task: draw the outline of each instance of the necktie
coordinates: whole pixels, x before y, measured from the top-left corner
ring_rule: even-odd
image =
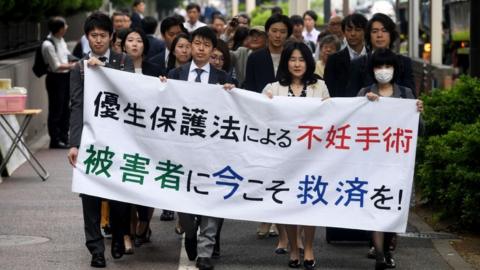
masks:
[[[195,70],[197,74],[196,79],[195,77],[195,82],[201,82],[201,74],[202,74],[204,70],[199,68],[196,68]]]
[[[98,58],[98,59],[104,63],[107,61],[107,57],[103,56]]]

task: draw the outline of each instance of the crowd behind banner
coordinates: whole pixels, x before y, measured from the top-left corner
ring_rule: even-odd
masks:
[[[398,37],[394,21],[386,15],[377,13],[368,21],[362,14],[351,14],[343,18],[336,16],[331,18],[323,31],[316,30],[317,14],[313,9],[287,18],[278,8],[272,10],[272,15],[264,25],[251,25],[250,18],[244,13],[229,19],[215,11],[206,24],[200,20],[201,6],[191,2],[186,8],[186,18],[178,15],[158,19],[143,15],[146,7],[143,1],[135,0],[130,10],[118,10],[110,17],[99,12],[92,13],[85,21],[83,36],[70,54],[63,38],[69,26],[62,17],[51,17],[48,26],[50,34],[42,44],[42,53],[48,68],[46,83],[49,103],[48,127],[51,148],[69,148],[68,158],[71,165],[76,166],[83,127],[83,107],[92,105],[83,103],[84,78],[85,68],[77,62],[89,61],[86,68],[101,66],[157,77],[161,80],[175,79],[200,83],[221,84],[229,91],[236,86],[251,91],[264,94],[271,98],[278,96],[317,98],[366,96],[367,100],[376,101],[384,97],[416,99],[411,59],[395,52],[394,45]],[[155,209],[81,194],[85,225],[86,245],[92,255],[91,267],[106,267],[104,235],[112,235],[111,252],[113,259],[139,251],[139,247],[150,241],[150,221]],[[220,238],[223,219],[178,213],[175,230],[179,234],[185,233],[185,249],[190,260],[195,260],[198,269],[214,269],[211,258],[220,256]],[[289,254],[288,267],[314,269],[317,264],[313,250],[315,227],[260,223],[257,233],[258,238],[278,236],[275,254]],[[396,264],[392,255],[396,245],[396,236],[392,233],[372,232],[368,257],[375,259],[374,269],[394,268]],[[175,212],[163,209],[160,219],[166,221],[175,220]],[[417,101],[417,111],[423,111],[423,102]],[[162,112],[162,117],[169,117],[168,112]],[[156,34],[159,27],[160,35]]]

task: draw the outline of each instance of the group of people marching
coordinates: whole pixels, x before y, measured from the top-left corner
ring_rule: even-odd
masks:
[[[144,1],[134,1],[132,16],[126,12],[114,12],[111,18],[100,12],[93,12],[84,22],[84,35],[73,51],[81,62],[87,60],[87,68],[102,66],[157,77],[161,80],[175,79],[199,83],[222,84],[228,92],[236,87],[264,94],[271,98],[281,96],[320,98],[365,96],[373,102],[381,97],[416,98],[411,62],[410,58],[397,54],[392,50],[398,37],[394,22],[385,14],[376,14],[369,20],[359,14],[331,18],[325,31],[320,32],[315,27],[317,16],[313,10],[306,11],[303,16],[295,15],[288,17],[275,10],[263,26],[250,26],[250,19],[244,13],[227,21],[221,14],[213,14],[209,26],[200,21],[201,7],[193,3],[187,6],[187,22],[179,15],[163,18],[160,25],[161,40],[155,36],[158,23],[154,17],[143,16],[145,5]],[[68,26],[62,17],[54,17],[49,22],[50,38],[42,44],[42,52],[49,69],[46,82],[49,100],[48,125],[52,148],[69,148],[68,157],[71,166],[76,166],[83,125],[84,66],[74,63],[63,39]],[[107,208],[103,199],[82,193],[86,245],[92,256],[91,267],[106,267],[105,248],[101,227],[109,228],[112,234],[111,253],[113,258],[117,259],[150,241],[150,224],[154,208],[109,200]],[[220,242],[223,219],[180,213],[174,230],[180,234],[185,233],[185,247],[189,260],[195,260],[198,269],[214,269],[212,257],[220,257]],[[316,227],[260,223],[257,233],[258,239],[278,234],[276,254],[289,254],[288,267],[314,269],[319,263],[315,260],[313,245]],[[395,263],[392,254],[396,237],[393,233],[372,232],[371,248],[367,256],[376,259],[375,269],[395,268]],[[174,213],[164,209],[161,220],[174,220]],[[417,100],[417,111],[423,111],[423,103]]]

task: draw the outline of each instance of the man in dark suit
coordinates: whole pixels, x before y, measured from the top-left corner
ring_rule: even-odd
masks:
[[[377,13],[369,20],[367,26],[365,34],[365,41],[370,52],[368,54],[358,58],[351,62],[350,74],[349,81],[346,88],[346,91],[349,96],[356,96],[360,89],[375,83],[371,73],[367,71],[371,70],[371,59],[372,51],[381,48],[387,48],[392,49],[396,39],[398,38],[398,34],[396,30],[396,26],[392,19],[385,14]],[[398,75],[393,82],[397,84],[411,89],[416,97],[416,90],[413,75],[411,59],[402,55],[397,54],[399,68]]]
[[[293,28],[289,18],[285,15],[275,14],[268,19],[265,25],[265,31],[267,32],[268,40],[267,48],[258,50],[259,51],[254,52],[248,57],[246,71],[245,81],[243,86],[245,89],[261,93],[264,87],[269,83],[276,81],[278,67],[280,60],[280,56],[286,40],[292,33]]]
[[[149,42],[149,48],[147,53],[146,54],[146,59],[149,60],[153,57],[165,51],[165,42],[161,40],[154,36],[155,32],[157,28],[158,24],[156,19],[150,16],[146,16],[141,22],[143,31],[144,31],[147,36],[147,38]]]
[[[183,32],[188,33],[184,27],[182,21],[176,16],[172,16],[166,18],[161,22],[160,29],[161,34],[165,42],[165,47],[164,51],[150,58],[150,62],[162,66],[166,70],[168,59],[170,52],[170,48],[173,41],[177,35]]]
[[[367,23],[367,19],[362,15],[357,13],[349,15],[342,20],[342,30],[347,41],[347,46],[342,50],[329,56],[326,65],[324,73],[324,78],[331,97],[352,97],[356,96],[356,93],[347,93],[346,88],[349,78],[350,73],[349,72],[351,61],[367,53],[364,42],[364,35]]]
[[[92,51],[80,61],[71,72],[70,77],[71,106],[70,129],[71,140],[68,158],[71,165],[75,167],[76,165],[83,127],[83,107],[84,75],[83,64],[84,60],[88,60],[88,66],[99,65],[127,71],[134,72],[134,67],[131,59],[124,55],[115,53],[109,49],[109,46],[113,31],[112,23],[109,17],[102,13],[98,12],[90,15],[86,20],[84,26],[85,33]],[[86,235],[86,245],[92,255],[91,267],[106,267],[104,252],[105,248],[100,228],[101,204],[102,198],[81,194],[83,210],[85,237]],[[112,229],[112,243],[111,250],[113,258],[121,258],[125,249],[123,241],[123,237],[127,232],[125,227],[129,227],[125,219],[130,214],[128,204],[116,201],[110,201],[110,222]]]
[[[130,28],[135,29],[141,27],[141,21],[144,17],[143,12],[144,14],[145,6],[145,2],[142,0],[133,0],[131,22]]]
[[[217,69],[210,64],[209,60],[217,42],[216,34],[207,26],[199,28],[192,33],[192,61],[169,72],[168,78],[200,83],[217,84],[223,84],[228,83],[228,75],[223,71]],[[193,260],[199,255],[195,265],[201,270],[210,270],[214,268],[211,259],[216,242],[217,230],[221,220],[217,218],[205,216],[197,216],[190,214],[182,213],[178,213],[181,225],[185,232],[185,248],[189,259]],[[197,238],[197,222],[200,231]]]

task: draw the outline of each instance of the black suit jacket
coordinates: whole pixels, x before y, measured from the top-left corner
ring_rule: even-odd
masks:
[[[157,38],[152,35],[147,35],[147,38],[149,42],[149,49],[147,54],[146,55],[146,59],[148,60],[157,55],[165,51],[165,43],[161,40]]]
[[[350,97],[358,96],[356,94],[363,88],[376,83],[371,72],[372,69],[371,64],[372,66],[371,60],[372,54],[368,52],[368,54],[358,58],[351,62],[350,77],[347,86],[346,94]],[[411,59],[402,55],[397,54],[398,68],[397,78],[393,82],[397,84],[411,89],[415,96],[415,85],[413,76],[412,65]]]
[[[156,55],[149,59],[147,60],[151,63],[158,65],[164,73],[160,74],[163,76],[165,76],[168,74],[167,69],[167,64],[165,60],[165,55],[166,51],[165,50],[159,54]]]
[[[162,66],[158,65],[147,60],[146,62],[145,59],[142,63],[142,74],[155,77],[159,77],[160,75],[164,76],[166,72],[165,71]]]
[[[328,89],[330,97],[354,97],[352,96],[347,96],[346,89],[349,78],[350,72],[349,73],[350,65],[350,57],[349,53],[348,48],[344,48],[344,49],[340,51],[329,56],[327,63],[325,67],[324,75],[324,79]]]
[[[141,28],[141,19],[142,21],[140,14],[139,14],[136,12],[132,12],[131,21],[131,23],[130,28],[132,29]]]
[[[246,73],[244,84],[243,86],[245,89],[261,93],[264,87],[269,83],[277,81],[277,74],[274,73],[273,62],[269,51],[266,47],[265,49],[261,49],[255,52],[251,53],[247,60]]]
[[[70,125],[70,145],[78,147],[80,144],[83,127],[83,117],[84,80],[83,76],[80,71],[80,64],[83,64],[83,60],[86,60],[90,57],[86,56],[87,57],[82,58],[79,62],[70,73],[70,102],[71,106]],[[122,54],[117,54],[112,51],[110,51],[109,63],[106,64],[106,67],[117,69],[121,69],[121,64]],[[134,66],[132,61],[129,57],[125,55],[124,66],[124,70],[130,72],[134,72]]]
[[[229,77],[226,72],[217,69],[210,64],[210,68],[209,79],[208,83],[211,84],[219,84],[232,83],[229,79]],[[187,63],[177,68],[170,70],[168,74],[168,78],[173,79],[179,80],[188,81],[188,77],[191,63]]]

